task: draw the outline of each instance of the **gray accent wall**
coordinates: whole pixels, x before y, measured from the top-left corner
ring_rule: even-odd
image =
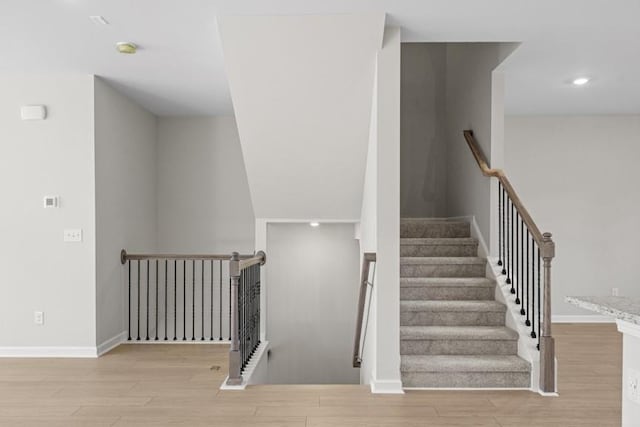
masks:
[[[447,215],[446,194],[446,114],[446,63],[447,45],[442,43],[402,43],[401,49],[401,217],[441,217]]]
[[[162,117],[158,119],[157,186],[157,209],[158,219],[157,234],[159,250],[182,253],[229,253],[233,251],[253,253],[255,220],[237,127],[233,116],[212,117]]]
[[[96,340],[98,345],[126,330],[126,302],[125,279],[119,257],[120,250],[124,248],[130,253],[155,252],[156,246],[156,117],[114,89],[101,78],[95,78],[95,168],[96,204]]]
[[[503,80],[495,70],[518,45],[513,43],[402,43],[401,125],[401,216],[406,217],[435,217],[474,216],[485,241],[491,245],[492,191],[493,183],[481,174],[463,137],[463,130],[472,129],[485,155],[493,167],[500,167],[502,160]]]
[[[488,244],[498,237],[490,234],[492,208],[491,197],[492,181],[482,175],[463,137],[463,130],[472,129],[481,149],[493,168],[501,166],[492,161],[493,121],[501,119],[492,115],[495,110],[502,116],[503,95],[502,88],[493,87],[493,72],[518,45],[509,43],[452,43],[447,45],[447,94],[446,98],[447,112],[447,210],[449,216],[474,216],[484,240]]]
[[[294,224],[284,224],[270,223],[267,230],[268,251],[266,269],[268,283],[266,291],[267,303],[267,338],[270,343],[270,353],[268,365],[268,382],[279,384],[359,384],[360,371],[352,366],[352,355],[358,297],[360,265],[358,241],[354,239],[354,224],[322,224],[315,229],[306,223]]]

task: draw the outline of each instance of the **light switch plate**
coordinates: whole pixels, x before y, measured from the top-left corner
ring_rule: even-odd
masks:
[[[34,314],[34,323],[38,325],[43,325],[44,323],[44,313],[41,311],[35,311]]]
[[[64,241],[67,242],[82,242],[82,229],[65,229],[64,232]]]

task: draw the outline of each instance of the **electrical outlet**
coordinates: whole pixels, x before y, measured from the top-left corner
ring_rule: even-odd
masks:
[[[34,323],[38,325],[43,325],[44,323],[44,312],[40,311],[35,311],[34,314]]]
[[[64,241],[67,242],[82,242],[82,229],[65,229],[64,232]]]
[[[628,399],[640,405],[640,372],[633,369],[629,369],[627,375],[627,393]]]
[[[617,288],[612,288],[612,296],[619,296],[619,289]]]

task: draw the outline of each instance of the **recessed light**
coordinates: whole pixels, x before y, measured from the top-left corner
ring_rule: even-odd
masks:
[[[581,86],[587,84],[590,80],[589,78],[585,77],[580,77],[575,79],[574,79],[572,83],[577,86]]]
[[[317,227],[321,224],[318,222],[311,222],[308,224],[312,227]]]
[[[102,16],[98,15],[94,15],[89,17],[92,22],[99,25],[107,25],[110,23]]]
[[[115,44],[118,51],[119,52],[125,54],[135,54],[138,48],[136,44],[131,42],[119,42]]]

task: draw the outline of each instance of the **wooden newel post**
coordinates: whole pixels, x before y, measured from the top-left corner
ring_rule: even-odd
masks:
[[[231,292],[230,296],[231,308],[231,345],[229,355],[229,373],[227,383],[229,385],[239,385],[242,383],[241,368],[241,362],[238,325],[239,321],[238,304],[238,291],[240,276],[239,262],[240,260],[238,252],[233,252],[229,265],[229,272],[231,283]]]
[[[555,255],[555,243],[553,242],[551,233],[543,233],[543,244],[540,249],[543,262],[544,285],[543,300],[542,333],[540,339],[540,388],[543,392],[552,393],[556,391],[555,378],[555,347],[551,329],[551,262]]]

